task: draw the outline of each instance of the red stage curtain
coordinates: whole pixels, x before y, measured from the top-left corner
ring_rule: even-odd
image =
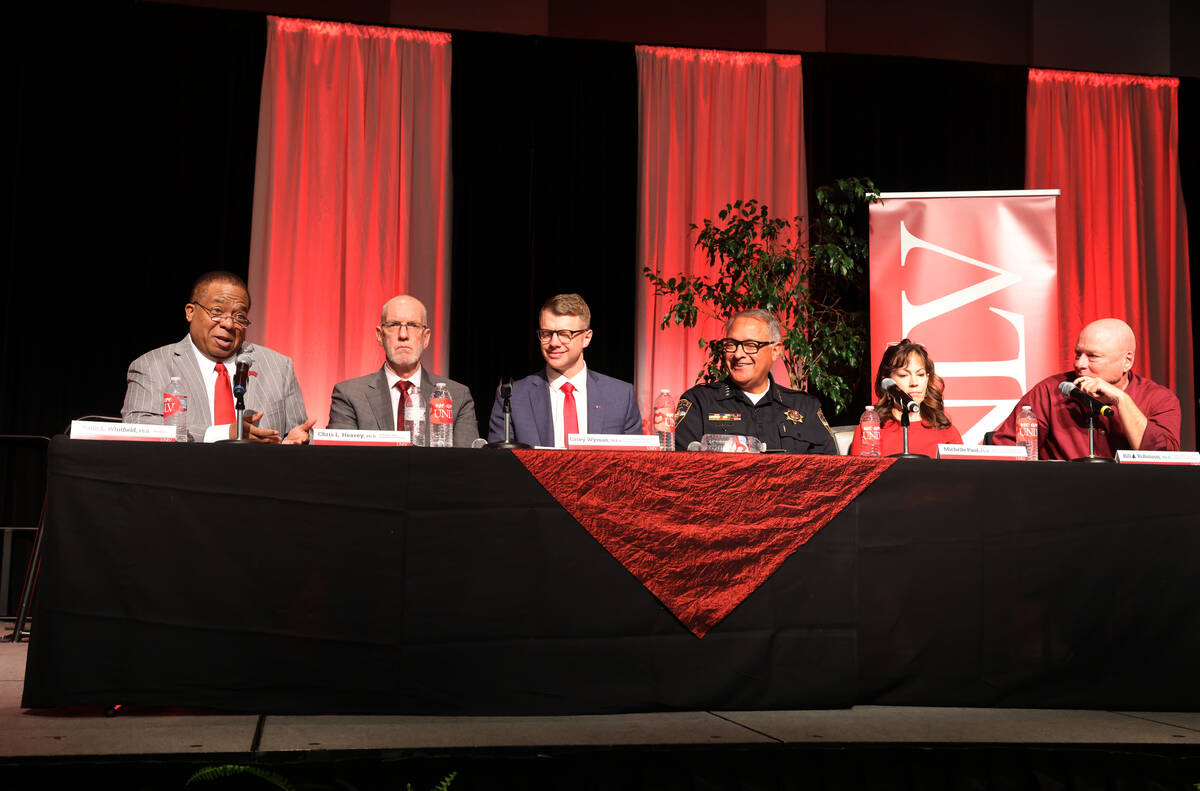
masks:
[[[639,83],[639,206],[638,273],[646,266],[666,277],[699,274],[709,269],[703,255],[694,248],[695,234],[688,226],[716,216],[724,205],[737,199],[756,199],[768,205],[773,216],[789,218],[807,213],[804,156],[801,58],[797,56],[681,49],[642,46],[636,49]],[[720,321],[702,319],[695,329],[658,329],[670,303],[665,298],[655,296],[648,282],[641,278],[637,296],[635,384],[643,416],[649,416],[653,397],[659,388],[670,388],[676,399],[693,381],[708,357],[696,342],[720,337]],[[776,378],[787,384],[781,363],[776,370]]]
[[[1058,230],[1061,338],[1072,346],[1082,325],[1109,315],[1126,320],[1139,340],[1134,370],[1171,388],[1179,396],[1183,409],[1182,443],[1185,449],[1194,448],[1193,371],[1187,230],[1177,155],[1177,79],[1031,69],[1028,86],[1026,187],[1033,189],[1061,188]]]
[[[410,293],[425,301],[434,335],[426,363],[444,375],[448,356],[450,180],[449,139],[451,56],[449,34],[270,17],[262,91],[249,275],[253,304],[251,337],[294,358],[310,417],[325,425],[334,383],[379,368],[383,358],[373,333],[382,303],[395,294]]]

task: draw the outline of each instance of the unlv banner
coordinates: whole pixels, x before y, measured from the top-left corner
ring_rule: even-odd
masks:
[[[945,409],[967,444],[977,444],[1009,414],[1023,393],[1042,378],[1069,366],[1069,354],[1059,343],[1056,238],[1056,206],[1058,189],[1002,192],[883,193],[881,203],[870,206],[871,372],[875,372],[887,344],[906,338],[925,345],[945,386]]]

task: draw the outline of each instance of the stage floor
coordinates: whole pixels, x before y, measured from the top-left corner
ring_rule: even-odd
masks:
[[[1200,742],[1200,713],[1008,709],[929,708],[864,706],[841,710],[692,712],[550,717],[316,716],[232,715],[184,711],[133,710],[107,718],[101,709],[25,710],[20,707],[27,644],[1,643],[0,648],[0,758],[220,755],[226,760],[296,752],[471,750],[489,748],[769,745],[1167,745],[1194,749]]]

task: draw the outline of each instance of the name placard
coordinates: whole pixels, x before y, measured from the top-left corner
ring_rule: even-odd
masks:
[[[1192,451],[1164,451],[1142,450],[1118,450],[1116,456],[1117,461],[1121,463],[1152,464],[1169,464],[1200,465],[1200,452]]]
[[[937,459],[979,459],[1024,460],[1027,454],[1025,448],[1020,446],[972,445],[938,444]]]
[[[313,429],[310,434],[310,442],[314,445],[337,446],[406,446],[411,445],[411,434],[407,431],[340,429]]]
[[[98,421],[87,421],[75,420],[71,422],[70,439],[91,440],[141,441],[144,442],[176,442],[176,430],[174,426],[149,424],[132,424]]]
[[[594,449],[599,450],[660,450],[659,438],[655,435],[624,435],[602,434],[568,434],[567,439],[567,449],[578,450]]]

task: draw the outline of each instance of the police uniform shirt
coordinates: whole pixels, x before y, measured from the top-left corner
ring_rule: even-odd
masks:
[[[837,454],[837,445],[817,399],[805,393],[778,385],[771,378],[767,391],[756,405],[729,380],[696,386],[685,392],[678,402],[676,417],[675,446],[677,450],[686,450],[690,442],[697,441],[705,434],[725,434],[755,436],[769,449],[792,453]]]

